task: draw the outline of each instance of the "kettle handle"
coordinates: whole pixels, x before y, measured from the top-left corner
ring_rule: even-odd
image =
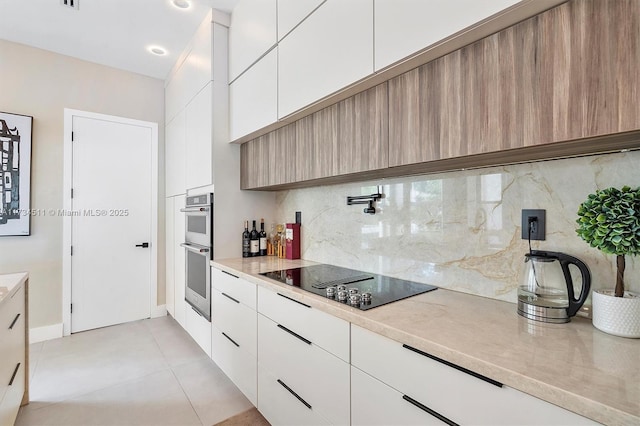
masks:
[[[568,305],[567,312],[569,317],[574,316],[583,304],[589,295],[591,275],[588,266],[580,260],[572,256],[562,253],[557,253],[563,272],[567,286],[569,307]],[[576,265],[580,270],[582,278],[582,287],[580,296],[577,300],[575,297],[571,275],[569,269],[570,264]]]

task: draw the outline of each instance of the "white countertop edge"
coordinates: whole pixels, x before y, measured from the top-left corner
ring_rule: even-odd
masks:
[[[363,317],[361,310],[346,306],[329,303],[320,296],[258,276],[258,273],[247,273],[213,260],[211,265],[255,284],[284,294],[327,313],[401,343],[405,343],[430,354],[498,381],[507,386],[538,398],[585,417],[604,424],[637,425],[639,421],[638,417],[600,402],[577,394],[573,392],[533,378],[521,373],[449,348],[438,343],[411,334],[378,321]],[[318,262],[297,260],[296,267],[318,264]],[[436,291],[454,292],[454,291],[440,288]],[[509,303],[496,300],[495,303]],[[472,298],[481,296],[467,295]],[[277,268],[267,270],[277,270]]]

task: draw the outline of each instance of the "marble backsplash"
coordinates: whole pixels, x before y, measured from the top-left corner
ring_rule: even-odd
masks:
[[[278,193],[276,218],[281,222],[294,221],[295,211],[302,211],[302,258],[436,285],[454,290],[516,303],[516,291],[522,273],[523,256],[528,250],[527,240],[521,240],[521,209],[546,209],[546,241],[532,241],[532,249],[566,252],[582,260],[590,267],[593,289],[614,287],[615,281],[615,257],[590,247],[575,234],[578,205],[597,189],[640,185],[640,151],[627,152],[454,172],[282,191]],[[377,214],[364,214],[362,205],[346,206],[346,196],[367,195],[377,192],[379,187],[385,197],[376,204]],[[628,256],[625,280],[627,289],[640,292],[640,259]]]

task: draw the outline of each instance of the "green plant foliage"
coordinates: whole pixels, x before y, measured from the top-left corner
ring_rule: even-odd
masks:
[[[632,190],[628,185],[620,189],[612,188],[597,190],[595,194],[590,194],[587,199],[579,206],[577,222],[579,226],[576,232],[584,240],[592,246],[608,254],[623,255],[640,255],[640,187]]]

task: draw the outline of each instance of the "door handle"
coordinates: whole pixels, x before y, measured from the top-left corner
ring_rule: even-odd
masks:
[[[138,244],[135,245],[135,247],[147,248],[149,247],[149,243],[145,242],[144,243]]]

